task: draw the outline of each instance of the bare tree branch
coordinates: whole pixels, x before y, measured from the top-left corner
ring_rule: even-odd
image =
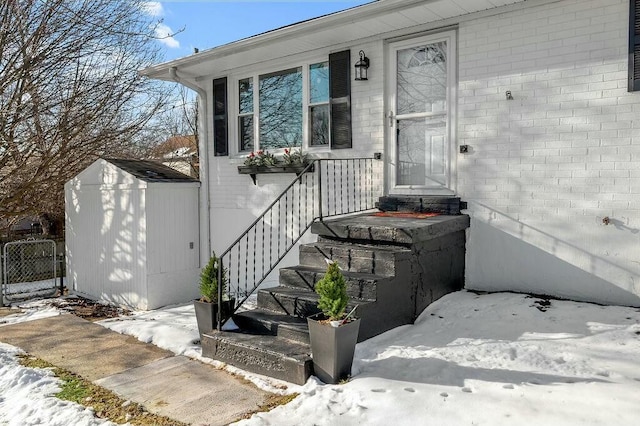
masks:
[[[0,219],[47,213],[60,216],[63,212],[63,184],[100,156],[137,156],[147,152],[143,149],[149,142],[147,127],[155,115],[167,106],[169,89],[164,85],[139,76],[138,70],[161,61],[154,31],[157,23],[144,12],[142,0],[6,0],[0,3],[0,136]]]

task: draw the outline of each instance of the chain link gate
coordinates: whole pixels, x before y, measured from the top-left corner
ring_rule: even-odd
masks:
[[[9,301],[22,300],[34,297],[51,296],[56,293],[56,243],[51,240],[30,240],[15,241],[5,244],[2,255],[3,264],[2,283],[2,298]]]

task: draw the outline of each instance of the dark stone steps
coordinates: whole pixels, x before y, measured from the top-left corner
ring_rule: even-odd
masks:
[[[400,245],[410,246],[447,235],[468,228],[471,220],[465,215],[450,216],[442,215],[429,218],[418,219],[389,217],[383,218],[365,214],[346,218],[332,219],[314,223],[311,228],[312,232],[323,237],[347,240],[357,243],[365,242],[370,243],[375,242],[392,243]]]
[[[243,369],[256,373],[298,384],[303,385],[312,373],[313,368],[309,345],[271,335],[213,331],[204,335],[202,341],[202,352],[203,356],[222,361]]]
[[[317,306],[319,297],[315,292],[300,288],[283,286],[273,287],[273,288],[258,290],[258,306],[263,309],[278,313],[305,318],[320,312]],[[351,298],[349,307],[357,305],[360,313],[368,304],[372,304],[372,301]]]
[[[279,313],[258,308],[253,310],[241,312],[234,315],[233,320],[242,330],[251,330],[257,333],[268,334],[274,335],[283,338],[309,344],[308,326],[306,319]]]
[[[423,197],[395,197],[403,200],[390,201],[383,198],[382,203],[394,203],[396,211],[415,211],[416,202],[420,210],[426,206],[450,214],[422,219],[401,217],[382,217],[365,214],[327,220],[313,224],[310,230],[318,236],[318,242],[300,246],[300,266],[281,268],[280,273],[280,286],[258,290],[258,309],[236,313],[233,317],[241,332],[213,332],[202,335],[203,356],[214,358],[253,372],[303,385],[313,372],[306,317],[317,313],[318,296],[314,290],[314,284],[322,278],[326,270],[326,258],[336,261],[343,269],[352,306],[358,305],[356,316],[362,319],[358,341],[362,341],[398,326],[412,323],[426,306],[445,294],[461,289],[464,281],[465,229],[469,227],[469,217],[455,212],[455,198],[448,199]]]
[[[376,205],[379,210],[384,211],[414,212],[425,213],[439,213],[447,215],[460,215],[461,203],[460,198],[456,197],[438,197],[416,196],[386,196],[380,197]]]
[[[410,249],[400,246],[365,244],[357,244],[335,240],[322,239],[315,243],[305,244],[300,247],[299,261],[301,266],[305,266],[321,268],[326,268],[326,259],[337,262],[343,271],[390,276],[394,275],[397,262],[409,258],[411,254]]]
[[[303,289],[311,292],[315,292],[315,284],[322,279],[326,271],[326,268],[317,268],[305,266],[294,266],[280,269],[280,282],[281,286]],[[347,286],[347,293],[350,298],[370,300],[375,300],[378,283],[388,282],[391,277],[371,274],[357,273],[347,271],[343,271]]]

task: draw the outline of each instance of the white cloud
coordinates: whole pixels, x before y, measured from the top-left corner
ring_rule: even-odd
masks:
[[[149,15],[155,17],[159,17],[164,15],[164,11],[163,7],[161,3],[156,1],[150,1],[142,3],[142,10]]]
[[[142,11],[152,17],[159,18],[157,23],[154,26],[155,37],[157,37],[159,42],[170,48],[180,48],[180,42],[170,35],[175,33],[170,27],[162,22],[162,17],[166,14],[162,4],[158,1],[148,1],[142,3]]]
[[[174,32],[170,27],[162,23],[158,23],[155,28],[155,35],[158,39],[158,41],[164,44],[170,48],[179,48],[180,44],[178,40],[171,36]]]

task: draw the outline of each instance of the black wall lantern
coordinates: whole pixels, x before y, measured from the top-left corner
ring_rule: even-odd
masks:
[[[360,49],[359,54],[360,59],[356,62],[355,67],[355,76],[356,74],[355,80],[357,81],[368,80],[367,75],[367,69],[369,68],[370,64],[369,58],[366,57],[364,51]]]

